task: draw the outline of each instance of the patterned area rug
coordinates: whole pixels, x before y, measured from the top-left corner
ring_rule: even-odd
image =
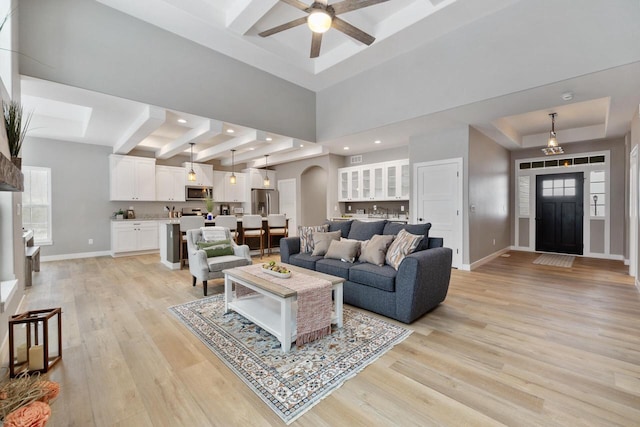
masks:
[[[267,332],[234,312],[224,314],[224,299],[223,294],[168,308],[233,371],[288,425],[329,394],[397,344],[410,335],[412,331],[357,311],[343,308],[343,328],[338,329],[333,325],[331,335],[298,348],[294,345],[288,354],[282,353],[279,341]]]
[[[564,267],[571,268],[575,257],[573,256],[561,255],[557,254],[541,254],[537,259],[533,261],[534,264]]]

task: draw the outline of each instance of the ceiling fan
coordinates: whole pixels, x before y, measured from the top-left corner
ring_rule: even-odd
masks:
[[[307,23],[312,32],[312,41],[310,54],[310,58],[316,58],[319,56],[323,33],[332,27],[357,40],[367,45],[371,45],[376,38],[341,19],[337,17],[337,15],[388,1],[390,0],[345,0],[329,5],[327,0],[322,0],[314,1],[310,6],[299,0],[279,0],[307,13],[308,16],[299,18],[284,24],[271,28],[258,34],[262,37],[267,37],[285,30]]]

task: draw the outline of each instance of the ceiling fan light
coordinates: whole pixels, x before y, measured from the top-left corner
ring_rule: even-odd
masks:
[[[327,12],[323,10],[316,10],[308,15],[307,22],[309,27],[313,32],[318,33],[323,33],[327,31],[331,28],[332,20],[331,16]]]

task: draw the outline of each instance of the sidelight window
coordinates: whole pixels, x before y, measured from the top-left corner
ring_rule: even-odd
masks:
[[[601,218],[605,217],[606,200],[605,181],[605,173],[602,169],[598,171],[590,171],[590,213],[592,217],[597,217]]]

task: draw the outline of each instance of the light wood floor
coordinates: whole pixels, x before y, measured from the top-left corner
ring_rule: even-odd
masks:
[[[509,258],[500,258],[472,272],[454,271],[446,303],[410,326],[414,334],[349,381],[293,424],[299,426],[420,426],[439,425],[462,426],[502,425],[517,426],[640,425],[640,296],[621,262],[577,258],[572,269],[532,265],[537,254],[512,252]],[[107,257],[44,263],[27,295],[25,309],[63,307],[63,359],[50,376],[61,384],[62,394],[52,405],[53,414],[47,426],[275,426],[283,424],[224,364],[168,312],[167,307],[202,297],[202,286],[192,287],[188,271],[169,271],[160,264],[158,254],[114,259]],[[210,294],[222,292],[222,281],[210,284]]]

